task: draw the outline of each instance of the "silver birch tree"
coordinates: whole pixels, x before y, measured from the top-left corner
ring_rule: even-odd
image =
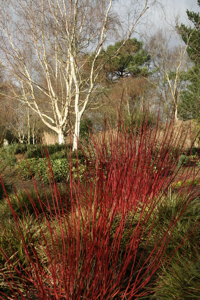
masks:
[[[120,17],[114,12],[115,0],[109,0],[21,0],[11,0],[7,2],[2,1],[0,14],[2,41],[0,48],[2,52],[1,62],[14,78],[15,82],[20,88],[20,93],[13,92],[13,99],[17,100],[24,103],[36,113],[38,114],[44,124],[57,133],[59,138],[59,143],[64,143],[64,133],[69,121],[69,113],[74,109],[75,122],[74,127],[73,150],[77,149],[77,143],[79,136],[81,119],[98,86],[98,81],[99,75],[105,63],[96,64],[97,60],[103,48],[106,44],[109,34],[115,30],[117,24],[121,24]],[[146,0],[139,1],[135,0],[135,4],[137,8],[127,31],[123,38],[123,42],[118,50],[113,54],[113,58],[131,36],[138,22],[148,9],[150,3]],[[87,74],[83,72],[84,67],[90,59],[90,68]]]

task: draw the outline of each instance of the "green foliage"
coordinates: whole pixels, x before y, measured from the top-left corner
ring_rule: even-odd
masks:
[[[34,257],[34,254],[31,250],[31,244],[36,248],[39,243],[42,220],[39,226],[38,220],[35,215],[35,210],[42,215],[45,210],[46,215],[50,214],[50,206],[52,209],[57,198],[64,200],[62,204],[63,209],[66,211],[70,209],[71,201],[70,202],[71,192],[67,190],[66,185],[59,185],[56,193],[50,188],[46,188],[45,191],[40,189],[40,191],[30,190],[28,195],[26,191],[21,191],[14,195],[9,195],[10,205],[9,204],[5,201],[0,202],[0,209],[1,213],[0,224],[1,229],[0,232],[0,248],[3,249],[9,259],[9,261],[15,264],[17,259],[23,266],[27,266],[27,253],[23,247],[22,236],[27,246],[27,250],[29,251],[29,255]],[[4,265],[5,269],[7,267],[6,260],[1,251],[0,254],[0,266]],[[13,216],[10,206],[11,205],[13,210],[18,217],[18,228],[15,223]],[[10,275],[16,274],[14,268],[9,269]],[[53,213],[55,213],[55,209],[53,209]],[[38,217],[41,219],[41,215]]]
[[[179,159],[178,164],[180,166],[188,165],[189,166],[193,165],[200,166],[200,159],[199,161],[198,156],[194,155],[186,156],[188,155],[181,155]]]
[[[15,150],[14,154],[23,154],[27,151],[28,145],[26,144],[21,144],[17,143],[19,144],[15,144]]]
[[[188,41],[188,37],[189,39],[189,46],[187,50],[188,54],[192,61],[196,63],[200,63],[200,57],[199,55],[200,51],[199,38],[200,34],[200,30],[199,26],[200,16],[199,12],[196,12],[187,10],[186,12],[189,20],[193,23],[193,26],[187,26],[183,24],[179,27],[178,28],[180,34],[181,34],[183,40],[187,45]],[[197,0],[199,7],[200,5],[200,1],[198,0]]]
[[[50,154],[50,157],[51,161],[57,159],[68,158],[68,155],[66,150],[67,149],[56,152],[52,154]]]
[[[4,190],[2,185],[0,183],[0,200],[2,200],[4,198],[5,194]],[[4,186],[6,190],[7,194],[9,194],[12,190],[12,186],[8,184],[4,184]]]
[[[18,230],[16,230],[16,226],[14,221],[7,222],[6,226],[5,223],[2,231],[1,229],[0,236],[0,247],[5,250],[6,255],[11,259],[9,260],[15,262],[17,258],[23,266],[27,263],[27,256],[23,248],[22,235],[27,244],[27,250],[29,247],[30,241],[36,245],[38,244],[38,236],[36,233],[37,231],[38,235],[40,231],[40,227],[36,219],[32,219],[29,215],[28,218],[29,219],[28,223],[23,220],[23,219],[18,222]],[[6,261],[1,251],[0,256],[0,264],[5,264]],[[14,270],[11,271],[14,272]]]
[[[198,179],[194,179],[196,180],[192,180],[180,181],[176,183],[172,184],[172,186],[176,188],[184,186],[190,186],[192,184],[194,186],[200,185],[200,180]]]
[[[187,86],[187,89],[182,92],[181,99],[182,100],[180,104],[178,112],[180,117],[184,120],[195,119],[199,121],[200,121],[200,116],[199,112],[200,108],[200,100],[199,102],[200,96],[200,88],[199,90],[200,84],[200,67],[198,66],[194,66],[196,67],[192,67],[186,74],[186,77],[189,82]]]
[[[60,197],[63,199],[67,199],[67,203],[70,208],[70,200],[71,194],[66,184],[59,184],[58,187],[57,193],[53,192],[52,194],[52,190],[50,187],[46,187],[45,190],[39,189],[37,193],[35,189],[29,190],[29,194],[24,190],[19,191],[15,194],[10,194],[9,199],[13,210],[21,220],[23,217],[23,210],[27,214],[34,215],[36,208],[37,212],[42,214],[45,210],[45,213],[49,213],[49,207],[46,203],[50,203],[53,207],[53,203],[56,199],[56,197]],[[1,217],[0,220],[0,225],[6,225],[8,218],[9,220],[13,219],[13,214],[7,201],[1,201],[0,204]],[[32,203],[34,203],[34,208],[32,204]],[[43,208],[41,205],[42,202]]]
[[[24,180],[27,180],[32,178],[32,176],[36,178],[40,178],[40,176],[41,176],[43,183],[48,184],[54,178],[55,181],[58,182],[68,179],[69,179],[69,173],[70,167],[68,159],[65,158],[57,159],[51,161],[46,159],[40,158],[36,160],[37,159],[33,158],[31,159],[27,159],[27,161],[24,160],[18,163],[17,168],[18,171]],[[80,181],[82,179],[84,171],[85,171],[85,164],[83,165],[80,160],[78,160],[78,164],[79,168],[77,173],[77,159],[73,157],[72,162],[72,172],[75,180],[77,180],[78,176],[78,172],[79,174]]]
[[[44,146],[39,144],[40,145],[28,145],[27,150],[26,154],[25,152],[25,157],[27,158],[31,158],[35,157],[36,158],[40,158],[45,157],[47,152],[49,153],[49,155],[53,154],[60,151],[65,150],[66,152],[66,145],[62,144],[61,145],[57,143],[53,145]]]
[[[42,150],[41,148],[40,150],[40,148],[36,146],[37,147],[31,147],[33,146],[29,147],[28,146],[26,153],[25,152],[25,157],[28,159],[35,157],[36,158],[43,158],[41,157],[45,155],[44,154]]]
[[[80,127],[80,138],[83,139],[87,139],[89,135],[92,130],[92,123],[91,119],[87,118],[83,118],[85,119],[81,120]]]
[[[123,126],[126,131],[128,129],[129,134],[130,133],[135,134],[135,129],[137,132],[138,135],[142,129],[144,124],[146,129],[148,128],[152,128],[156,123],[156,121],[153,115],[147,111],[142,111],[138,110],[140,111],[134,111],[134,113],[133,114],[126,117],[125,117]]]
[[[33,157],[32,159],[22,160],[22,161],[18,163],[16,167],[18,171],[20,176],[22,176],[23,179],[27,180],[32,178],[32,175],[34,178],[35,173],[36,175],[37,169],[36,161]]]
[[[186,165],[188,163],[189,157],[185,155],[181,155],[179,159],[178,164],[179,166],[184,165]]]
[[[15,165],[16,162],[16,158],[14,154],[15,150],[15,144],[11,144],[13,145],[6,146],[1,148],[0,151],[0,166],[3,167],[10,166],[10,167]]]
[[[57,144],[49,145],[47,146],[48,152],[50,155],[56,152],[63,151],[61,150],[66,150],[66,148],[67,148],[65,144],[61,144],[55,143]],[[45,148],[46,150],[46,147]]]
[[[50,214],[50,207],[54,207],[54,203],[57,197],[64,200],[62,205],[65,210],[69,210],[71,202],[70,201],[71,194],[65,183],[65,185],[59,185],[58,188],[57,193],[50,188],[46,188],[45,191],[41,189],[37,192],[33,189],[34,190],[29,190],[29,194],[24,190],[17,193],[9,196],[10,204],[6,201],[0,201],[0,209],[1,213],[0,224],[1,229],[0,232],[0,248],[4,249],[7,256],[14,262],[18,259],[24,266],[27,262],[27,254],[24,250],[22,244],[22,235],[26,242],[29,250],[30,250],[29,246],[30,240],[36,247],[38,243],[38,239],[41,228],[38,224],[35,214],[35,209],[38,213],[43,214],[45,210],[46,215]],[[11,210],[10,205],[11,205],[13,210],[18,217],[18,222],[21,233],[16,228],[16,223],[14,222],[13,213]],[[0,256],[0,265],[4,265],[6,261],[1,251]],[[12,268],[11,272],[14,273],[15,272]],[[54,214],[55,212],[54,208],[53,210]],[[10,245],[12,246],[12,251],[10,246]],[[67,202],[67,207],[65,206]],[[28,219],[28,223],[26,222]]]
[[[32,178],[32,176],[38,178],[41,176],[44,183],[48,183],[49,182],[49,178],[51,178],[51,174],[47,165],[51,163],[47,159],[39,158],[36,161],[35,157],[30,159],[24,160],[18,163],[17,168],[19,173],[23,178],[23,179],[27,180]],[[51,162],[52,168],[54,175],[56,181],[60,181],[66,179],[68,174],[69,174],[69,164],[67,159],[56,159]]]
[[[150,65],[151,58],[147,51],[143,49],[143,42],[139,41],[135,38],[129,40],[121,47],[124,41],[119,41],[112,45],[108,46],[106,50],[102,50],[102,51],[95,64],[105,64],[103,69],[101,75],[106,75],[106,79],[110,81],[110,80],[114,80],[125,77],[129,75],[134,77],[141,76],[148,76],[149,72],[148,69],[149,63]],[[94,54],[93,53],[88,59],[90,65],[94,58]],[[122,48],[114,55],[120,47]]]
[[[68,179],[69,179],[69,163],[67,159],[56,159],[51,162],[52,169],[53,175],[55,181],[58,182]],[[52,177],[52,174],[49,174],[49,173],[44,165],[44,162],[40,162],[40,165],[38,165],[40,173],[41,173],[42,179],[44,183],[49,183]]]
[[[155,222],[157,230],[157,235],[167,229],[172,219],[178,217],[179,213],[182,212],[180,217],[176,225],[172,227],[169,233],[170,238],[170,242],[167,246],[165,256],[166,257],[175,251],[175,255],[171,261],[166,260],[166,264],[169,263],[167,270],[164,265],[159,271],[160,275],[156,282],[152,299],[199,299],[200,294],[199,285],[200,255],[199,257],[199,241],[200,235],[199,226],[200,212],[199,199],[197,198],[191,202],[190,202],[186,208],[187,199],[180,196],[173,195],[172,197],[163,198],[161,205],[158,210],[158,214]],[[180,248],[179,246],[181,242],[182,246]]]
[[[200,258],[198,255],[195,259],[193,258],[183,256],[177,264],[175,263],[166,271],[164,268],[161,276],[155,289],[155,293],[152,298],[156,300],[159,299],[167,300],[178,299],[190,300],[193,299],[200,299],[200,290],[199,286],[200,278]]]
[[[129,39],[126,43],[113,58],[107,62],[105,68],[108,73],[112,73],[112,77],[124,77],[131,74],[133,76],[148,76],[148,71],[146,67],[144,67],[144,63],[150,63],[151,58],[147,51],[143,49],[143,42],[138,41],[135,37],[134,39]],[[108,46],[107,50],[102,54],[105,56],[105,60],[107,60],[113,56],[115,52],[119,49],[124,41],[117,42],[113,45]]]
[[[67,146],[63,144],[61,145],[60,145],[57,143],[53,145],[47,145],[47,146],[40,144],[33,145],[23,144],[18,144],[14,143],[6,147],[1,148],[0,154],[2,152],[8,154],[6,153],[19,154],[25,154],[25,157],[28,158],[33,158],[33,157],[37,158],[41,158],[45,156],[46,152],[48,152],[50,155],[60,151],[63,151],[67,149]]]
[[[199,25],[200,21],[200,16],[199,12],[195,12],[187,10],[187,14],[188,18],[193,24],[193,26],[187,26],[183,24],[177,28],[183,40],[188,46],[187,51],[190,58],[194,65],[194,66],[185,73],[185,80],[189,81],[187,88],[182,94],[181,99],[182,97],[182,102],[179,107],[179,112],[178,110],[179,115],[183,120],[194,119],[199,119],[200,117],[199,113],[200,103],[200,92],[199,94],[200,86],[200,46],[199,42],[200,36],[200,29]],[[200,5],[200,1],[198,0],[198,5]]]
[[[83,178],[84,173],[86,168],[85,163],[84,164],[80,162],[82,161],[78,160],[77,162],[77,159],[73,159],[72,161],[73,163],[72,167],[71,171],[72,169],[73,178],[76,180],[78,180],[78,177],[80,182],[81,182]]]

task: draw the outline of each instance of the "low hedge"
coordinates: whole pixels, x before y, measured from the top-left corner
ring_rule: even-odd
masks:
[[[19,173],[25,181],[26,180],[33,178],[31,177],[40,178],[40,175],[41,176],[43,183],[49,183],[49,181],[54,177],[55,182],[59,182],[63,180],[69,179],[69,173],[70,167],[68,159],[63,158],[61,159],[49,160],[41,158],[37,159],[33,158],[30,159],[24,160],[18,163],[17,168],[17,169]],[[77,172],[77,161],[76,159],[72,159],[72,170],[75,181],[78,177]],[[85,170],[85,165],[83,164],[78,160],[79,170],[79,178],[81,179]]]
[[[200,160],[198,156],[196,155],[191,155],[189,156],[185,155],[181,155],[179,159],[178,164],[179,166],[183,166],[185,165],[189,166],[193,165],[200,166]]]
[[[38,158],[42,158],[46,156],[46,152],[47,153],[50,155],[54,154],[61,151],[65,151],[67,153],[66,145],[62,144],[61,145],[57,144],[45,146],[39,144],[37,145],[28,145],[27,152],[25,154],[26,158],[34,158],[32,157]]]

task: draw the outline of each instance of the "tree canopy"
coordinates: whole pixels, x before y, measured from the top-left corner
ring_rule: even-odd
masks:
[[[150,62],[151,58],[147,51],[143,47],[143,42],[139,41],[135,38],[128,40],[124,46],[122,46],[124,42],[123,40],[117,42],[113,45],[109,45],[105,51],[102,51],[103,60],[108,61],[105,65],[104,69],[106,72],[108,78],[112,80],[116,79],[123,78],[130,75],[134,77],[143,76],[148,76],[148,69],[146,65]],[[117,53],[115,52],[120,49]]]

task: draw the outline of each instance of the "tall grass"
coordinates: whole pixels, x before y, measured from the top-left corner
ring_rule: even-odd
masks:
[[[167,125],[164,134],[159,136],[158,126],[153,130],[147,130],[144,120],[139,130],[134,130],[132,135],[119,124],[118,131],[110,131],[110,135],[106,137],[106,131],[98,141],[91,136],[93,147],[92,151],[88,150],[86,159],[86,169],[84,173],[84,180],[79,180],[79,172],[77,172],[75,181],[70,163],[70,183],[66,182],[69,192],[66,197],[59,192],[56,182],[52,181],[53,175],[50,162],[48,166],[51,174],[50,185],[51,194],[42,198],[35,183],[36,197],[28,194],[27,206],[17,195],[14,202],[7,194],[4,202],[10,210],[10,215],[1,219],[0,252],[0,299],[53,299],[137,299],[141,298],[148,299],[155,291],[161,277],[166,278],[163,272],[174,265],[178,266],[178,256],[182,256],[188,247],[188,242],[199,225],[198,217],[193,219],[191,225],[180,234],[177,228],[185,217],[193,199],[197,196],[196,191],[192,189],[192,185],[180,188],[176,195],[182,201],[173,202],[173,196],[169,197],[169,191],[173,183],[193,174],[194,180],[196,175],[194,167],[186,169],[177,165],[181,151],[180,142]],[[191,251],[198,252],[194,245]],[[177,149],[175,156],[172,149]],[[77,171],[79,166],[77,160]]]

